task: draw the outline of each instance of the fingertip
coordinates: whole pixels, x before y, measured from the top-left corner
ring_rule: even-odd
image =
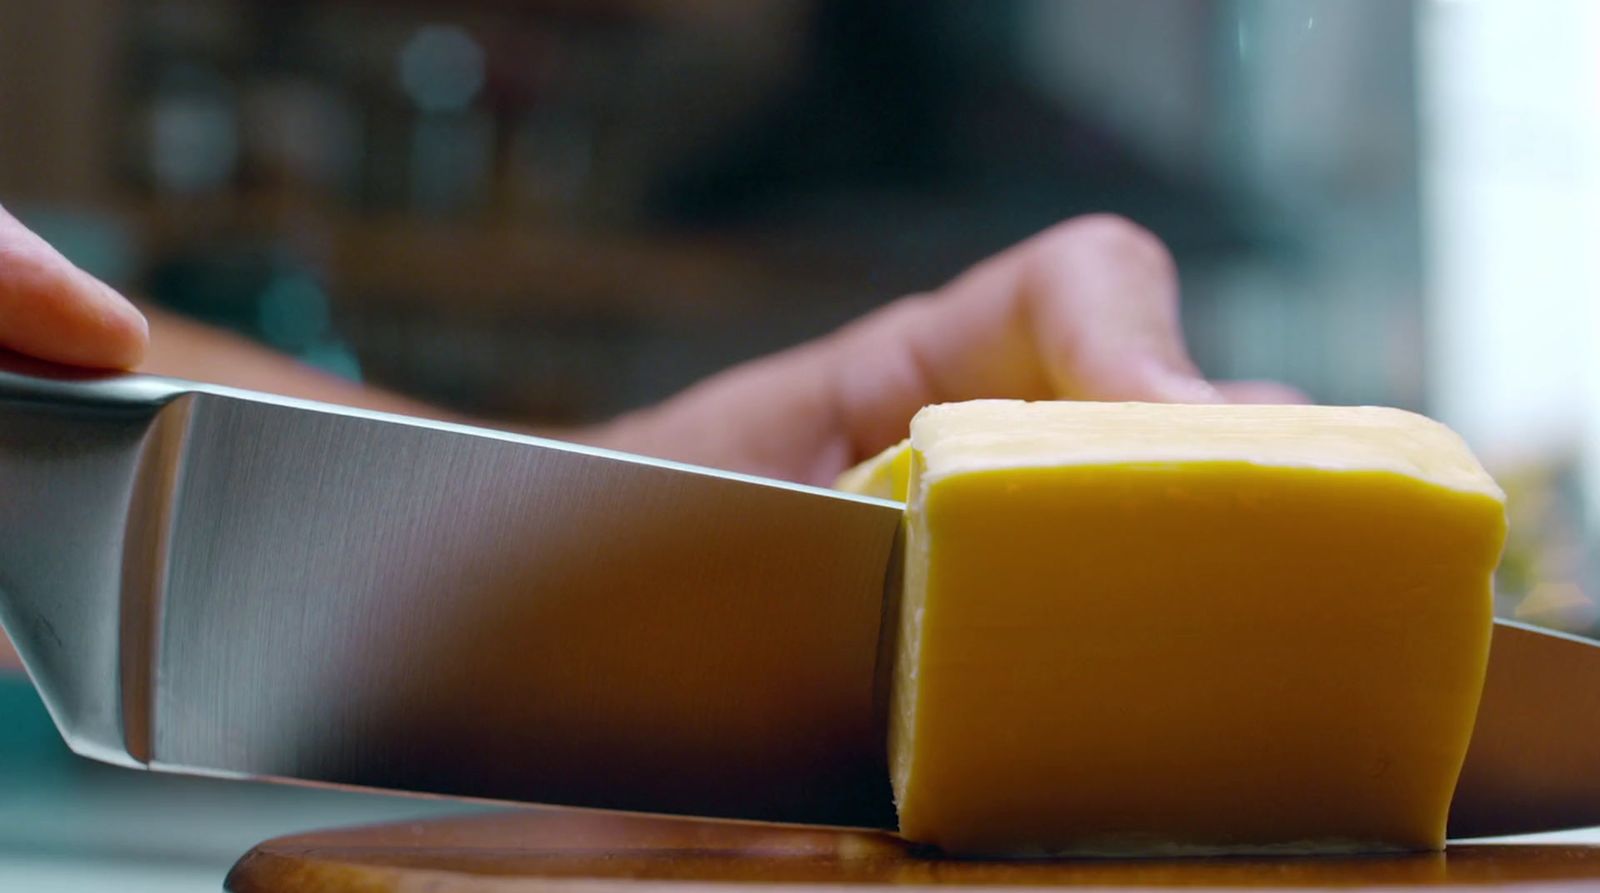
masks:
[[[1057,397],[1067,399],[1161,403],[1212,404],[1229,402],[1215,385],[1197,373],[1186,368],[1176,368],[1163,358],[1152,356],[1134,358],[1124,353],[1114,355],[1114,361],[1077,369],[1074,375],[1057,380]]]
[[[1265,380],[1221,381],[1215,384],[1215,388],[1227,402],[1242,404],[1263,404],[1302,405],[1314,402],[1308,394],[1296,387],[1280,382]]]
[[[32,314],[7,313],[13,324],[5,334],[5,346],[43,360],[86,368],[129,371],[143,362],[149,342],[149,327],[146,318],[133,304],[113,289],[81,270],[68,268],[53,287],[32,296]]]
[[[142,362],[149,340],[148,324],[138,309],[113,289],[73,264],[0,208],[0,346],[46,361],[91,368],[130,369]]]
[[[1229,402],[1227,397],[1212,383],[1200,377],[1175,373],[1166,373],[1157,390],[1158,399],[1162,402],[1200,404],[1212,404]]]
[[[102,361],[96,365],[119,369],[131,369],[142,363],[149,346],[150,334],[148,320],[133,304],[109,286],[91,278],[98,291],[101,332],[91,338],[91,343],[98,346]]]

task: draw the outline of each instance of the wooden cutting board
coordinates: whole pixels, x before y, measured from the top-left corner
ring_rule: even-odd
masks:
[[[533,809],[517,812],[309,833],[267,841],[243,857],[228,876],[226,889],[239,893],[377,893],[384,891],[426,891],[430,893],[697,893],[782,892],[771,885],[821,893],[820,888],[896,887],[898,893],[949,886],[1069,886],[1081,888],[1398,888],[1420,886],[1471,888],[1535,885],[1542,891],[1593,889],[1600,883],[1600,845],[1473,845],[1452,847],[1447,853],[1399,856],[1100,861],[982,862],[933,858],[887,833],[702,821],[557,809]]]

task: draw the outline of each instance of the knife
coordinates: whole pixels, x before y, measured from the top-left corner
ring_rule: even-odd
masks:
[[[884,617],[896,597],[902,504],[526,436],[151,376],[89,374],[5,356],[0,372],[0,615],[63,738],[76,753],[110,763],[191,774],[343,785],[463,797],[812,824],[894,827],[885,753]],[[1600,647],[1583,639],[1497,621],[1485,694],[1449,823],[1453,838],[1600,825]]]

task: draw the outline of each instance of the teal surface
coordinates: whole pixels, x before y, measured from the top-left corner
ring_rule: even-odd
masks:
[[[101,765],[72,755],[60,740],[40,700],[24,677],[0,671],[0,891],[115,891],[119,893],[217,891],[229,866],[252,845],[268,837],[318,828],[478,811],[483,808],[442,801],[162,775]]]

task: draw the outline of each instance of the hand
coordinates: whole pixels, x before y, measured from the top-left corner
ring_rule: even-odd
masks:
[[[76,366],[123,369],[132,368],[142,360],[148,341],[148,326],[143,316],[127,300],[90,275],[69,263],[56,251],[0,208],[0,346],[38,358]]]
[[[366,387],[304,366],[240,337],[155,310],[148,318],[118,292],[76,267],[0,207],[0,348],[65,365],[109,369],[131,369],[403,414],[446,419],[448,412],[380,389]]]
[[[624,417],[594,433],[593,441],[622,450],[828,486],[841,471],[904,438],[911,416],[925,404],[991,397],[1179,402],[1304,402],[1298,390],[1270,382],[1207,382],[1189,359],[1179,322],[1177,275],[1170,255],[1156,237],[1119,217],[1091,216],[1071,220],[980,264],[936,292],[900,299],[825,338],[728,370],[659,405]]]
[[[1099,215],[1070,220],[980,264],[936,292],[901,299],[822,339],[726,371],[660,404],[593,429],[547,433],[659,457],[826,485],[844,469],[905,437],[910,416],[927,403],[994,397],[1200,402],[1299,402],[1305,398],[1290,387],[1266,382],[1211,383],[1202,378],[1187,355],[1178,318],[1178,283],[1171,256],[1154,236],[1121,218]],[[0,209],[0,346],[41,358],[86,367],[129,368],[139,364],[150,337],[145,317],[115,291],[79,270]],[[333,379],[229,335],[157,314],[157,348],[143,368],[148,371],[406,414],[442,416],[443,412],[393,394]]]

